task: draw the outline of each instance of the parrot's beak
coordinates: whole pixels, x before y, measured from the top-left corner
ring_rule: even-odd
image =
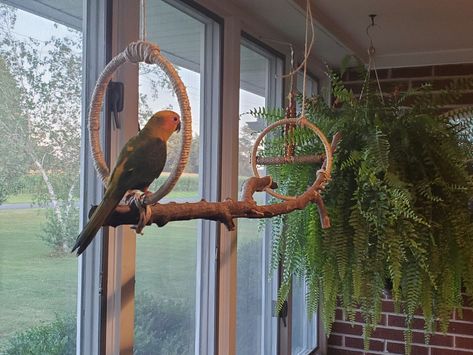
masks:
[[[181,123],[180,121],[177,125],[176,129],[174,130],[179,133],[181,128]]]

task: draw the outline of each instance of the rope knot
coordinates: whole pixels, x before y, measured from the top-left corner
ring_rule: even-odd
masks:
[[[128,46],[123,52],[127,61],[132,63],[143,62],[150,64],[156,64],[156,59],[160,54],[160,48],[156,45],[152,43],[144,41],[138,41],[136,42],[131,42]]]

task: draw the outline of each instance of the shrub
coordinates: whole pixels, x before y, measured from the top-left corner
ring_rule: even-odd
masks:
[[[76,347],[76,319],[74,315],[60,316],[56,315],[56,319],[51,323],[32,327],[24,331],[19,332],[11,337],[7,342],[3,355],[35,355],[39,354],[58,355],[74,355]]]
[[[135,341],[134,354],[139,355],[181,355],[194,353],[194,316],[193,307],[185,301],[177,299],[158,298],[146,293],[140,293],[135,298],[136,302],[135,317]]]

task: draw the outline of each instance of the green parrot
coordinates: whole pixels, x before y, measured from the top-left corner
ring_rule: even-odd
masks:
[[[154,114],[139,133],[128,141],[122,149],[110,178],[108,186],[102,201],[93,214],[78,238],[71,252],[77,251],[78,256],[85,250],[108,217],[115,209],[127,191],[137,189],[147,193],[149,185],[160,175],[165,165],[167,153],[166,144],[173,132],[180,130],[181,124],[179,115],[173,111],[165,110]]]

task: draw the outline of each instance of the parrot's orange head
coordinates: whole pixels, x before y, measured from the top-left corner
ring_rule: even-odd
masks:
[[[143,129],[143,131],[149,132],[152,136],[160,139],[166,142],[172,134],[172,133],[180,131],[181,125],[180,116],[176,112],[168,110],[164,110],[156,113],[150,118]]]

